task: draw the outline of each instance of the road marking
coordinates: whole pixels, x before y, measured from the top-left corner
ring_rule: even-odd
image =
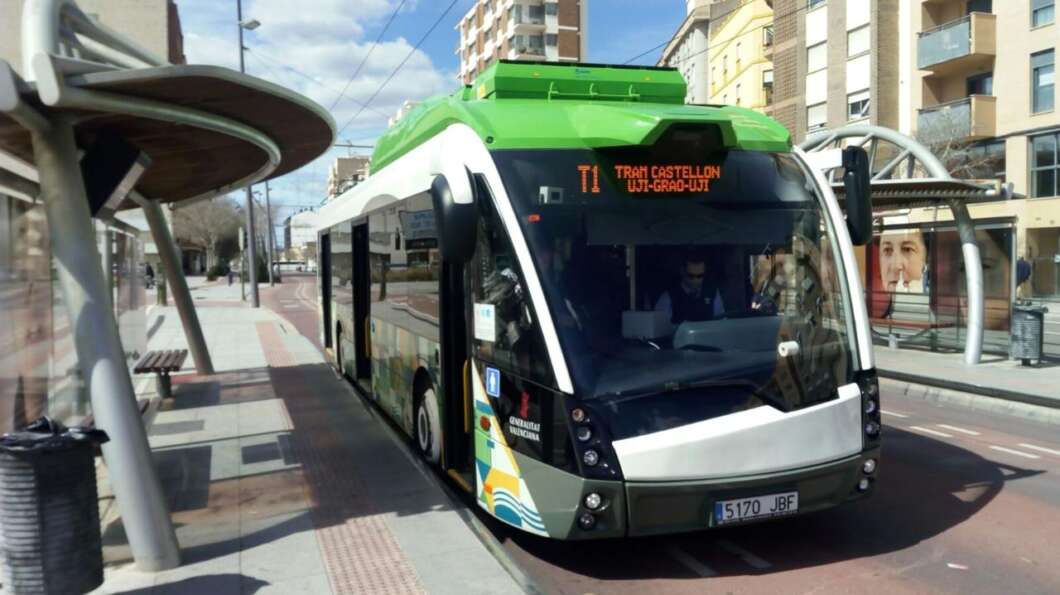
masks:
[[[719,575],[715,570],[699,561],[675,545],[671,545],[668,549],[672,557],[679,562],[697,574],[702,577],[715,577]]]
[[[947,438],[952,438],[952,434],[948,434],[934,430],[917,426],[910,426],[909,429],[910,429],[937,436]]]
[[[885,410],[881,410],[882,414],[904,419],[909,417],[908,415],[894,412]]]
[[[1055,450],[1026,443],[1020,443],[1019,446],[1035,450],[1052,454],[1060,457],[1060,451]]]
[[[969,430],[955,426],[944,424],[937,424],[937,426],[943,428],[965,434],[975,436],[979,436],[980,432]]]
[[[771,568],[772,565],[768,562],[745,549],[727,540],[719,540],[717,544],[727,551],[739,557],[752,567],[759,570]]]
[[[1032,459],[1039,459],[1042,458],[1038,455],[1033,454],[998,446],[991,445],[989,448],[995,450],[1019,456]]]

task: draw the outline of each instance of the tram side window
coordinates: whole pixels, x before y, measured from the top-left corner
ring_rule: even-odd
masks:
[[[472,318],[475,354],[479,358],[507,369],[518,375],[549,386],[555,385],[538,321],[510,240],[489,198],[478,201],[481,213],[472,278],[474,300]]]

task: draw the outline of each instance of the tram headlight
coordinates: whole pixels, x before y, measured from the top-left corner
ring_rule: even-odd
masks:
[[[880,432],[880,428],[879,424],[873,421],[870,421],[865,424],[865,432],[867,436],[873,437],[877,436]]]
[[[875,459],[869,459],[864,460],[862,469],[865,474],[873,474],[877,467],[877,463]]]
[[[864,401],[864,410],[865,414],[870,415],[877,410],[877,404],[875,400],[871,398],[869,398]]]
[[[592,511],[598,510],[602,504],[602,497],[597,493],[593,492],[586,495],[583,501],[585,507]]]
[[[583,453],[583,461],[586,465],[591,467],[597,465],[599,461],[599,455],[597,451],[592,449],[588,450]]]
[[[871,485],[871,480],[867,478],[863,478],[858,481],[857,487],[858,492],[864,492],[868,490]]]
[[[578,524],[580,528],[587,531],[593,529],[596,524],[596,517],[592,513],[586,512],[579,515],[578,520]]]
[[[581,442],[585,442],[589,441],[592,437],[592,431],[590,427],[586,426],[579,426],[576,430],[576,435],[577,439]]]
[[[571,417],[573,421],[577,423],[581,423],[585,422],[589,418],[585,410],[579,407],[575,408],[571,411]]]

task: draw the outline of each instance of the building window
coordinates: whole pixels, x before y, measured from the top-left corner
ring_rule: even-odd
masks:
[[[736,53],[735,62],[736,69],[739,70],[741,62],[741,43],[737,42],[735,50]]]
[[[827,68],[827,42],[823,42],[807,48],[807,73],[811,73]]]
[[[763,47],[771,47],[774,42],[774,29],[773,25],[768,25],[763,28]]]
[[[741,84],[737,84],[735,89],[736,101],[736,105],[742,105]]]
[[[1055,18],[1055,0],[1032,0],[1032,27],[1037,27],[1053,23]]]
[[[1060,195],[1057,186],[1060,175],[1060,156],[1058,156],[1058,145],[1060,145],[1060,132],[1051,133],[1031,138],[1031,166],[1030,170],[1032,198],[1056,196]]]
[[[827,121],[827,106],[826,102],[807,107],[807,131],[811,132],[816,130],[825,128]]]
[[[1040,52],[1031,55],[1032,81],[1032,113],[1039,113],[1054,110],[1055,51],[1051,49]]]
[[[764,103],[770,106],[773,102],[773,70],[765,70],[763,73],[763,82],[762,84],[765,97],[764,98]]]
[[[993,75],[992,71],[966,78],[966,87],[967,95],[993,95],[992,89]]]
[[[870,26],[866,25],[848,32],[848,57],[852,57],[869,51],[870,47]]]
[[[865,118],[869,116],[870,104],[870,90],[865,90],[854,93],[848,95],[848,120],[855,120]]]
[[[826,0],[807,0],[807,8],[812,9],[818,6],[825,4]]]
[[[527,8],[529,20],[532,23],[543,23],[544,19],[544,5],[529,5]]]
[[[545,44],[548,46],[553,47],[558,45],[558,34],[546,34],[545,39]]]
[[[547,3],[543,6],[545,6],[545,14],[550,16],[554,16],[558,15],[558,3]]]

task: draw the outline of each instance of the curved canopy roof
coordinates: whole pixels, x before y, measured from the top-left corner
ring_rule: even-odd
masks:
[[[260,146],[240,136],[219,131],[218,127],[194,124],[167,117],[164,109],[149,117],[142,108],[136,113],[78,107],[48,106],[41,98],[49,93],[47,81],[38,85],[21,82],[5,63],[0,64],[0,100],[0,149],[29,162],[34,161],[30,132],[2,109],[19,101],[41,113],[66,112],[76,119],[75,130],[80,147],[88,147],[103,128],[115,131],[150,157],[151,163],[135,188],[143,196],[165,202],[173,202],[233,190],[233,186],[266,166],[271,156]],[[275,178],[304,166],[327,150],[334,141],[335,127],[332,118],[320,105],[283,87],[221,67],[194,65],[176,65],[128,70],[108,70],[65,77],[63,86],[116,100],[144,100],[166,107],[188,108],[202,114],[205,119],[227,120],[250,128],[272,141],[279,153],[279,163],[265,179]],[[131,208],[139,206],[128,199],[119,208]]]

